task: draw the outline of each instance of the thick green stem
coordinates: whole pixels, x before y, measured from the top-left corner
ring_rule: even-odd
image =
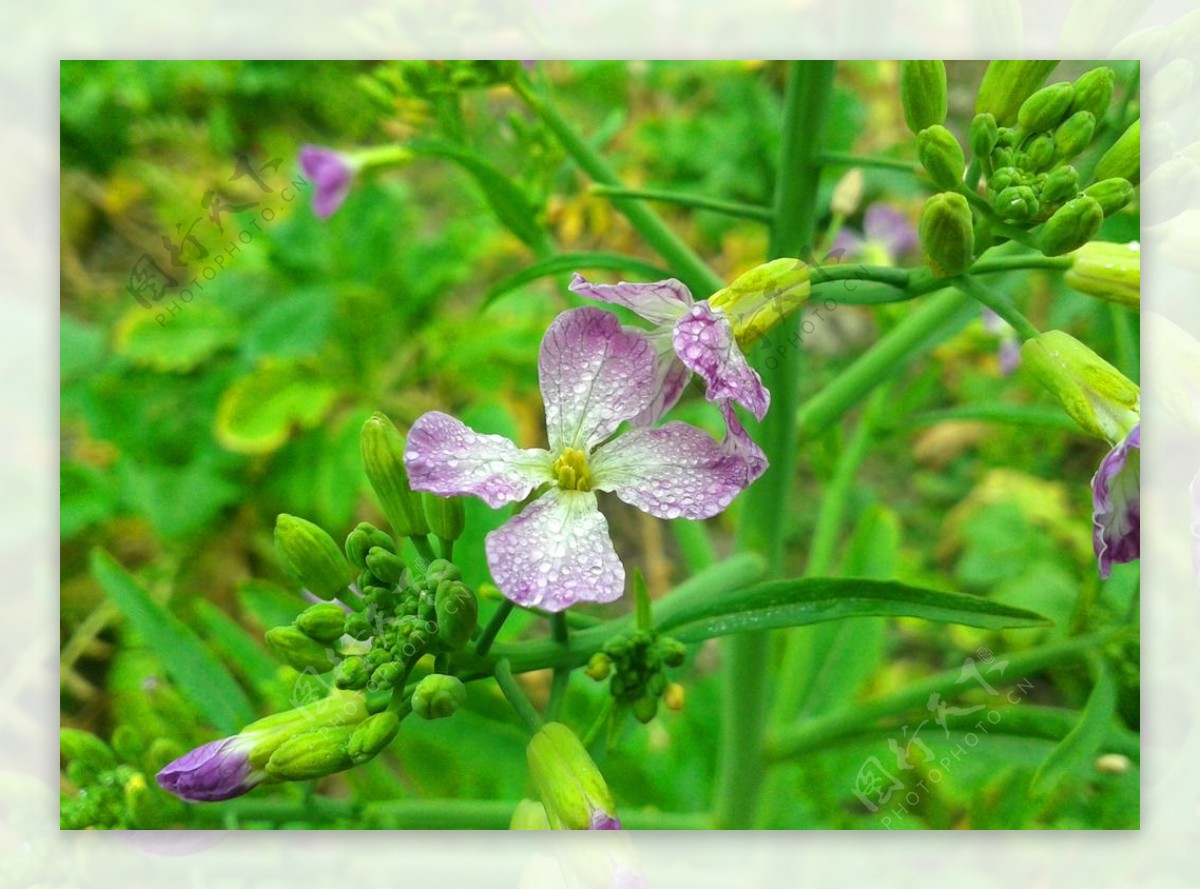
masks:
[[[1025,340],[1036,338],[1040,333],[1037,328],[1004,297],[970,275],[964,275],[954,279],[954,286],[991,310],[1013,327],[1021,338]]]
[[[427,562],[433,562],[437,557],[427,535],[412,535],[410,539],[419,556]]]
[[[521,718],[531,735],[536,734],[542,727],[541,717],[517,682],[512,672],[511,666],[507,659],[501,659],[494,665],[493,674],[506,699]]]
[[[668,203],[700,210],[706,210],[730,216],[753,219],[769,223],[772,218],[771,209],[764,206],[724,200],[701,195],[682,193],[660,189],[642,189],[604,185],[594,185],[589,190],[594,194],[605,197],[622,198]]]
[[[546,720],[551,721],[556,720],[564,702],[572,670],[566,667],[559,667],[554,670],[552,680],[550,694],[546,708]],[[550,620],[553,639],[569,651],[570,633],[564,613],[560,612],[551,616]]]
[[[724,283],[685,242],[672,232],[662,220],[641,201],[624,198],[614,198],[612,203],[620,210],[648,243],[672,266],[675,273],[699,295],[707,296],[722,288]],[[518,81],[513,85],[516,92],[555,135],[580,168],[599,184],[620,188],[626,187],[607,162],[588,145],[562,117],[546,97],[537,95],[525,81]]]
[[[721,828],[751,828],[765,771],[763,748],[771,651],[764,631],[736,635],[727,642],[722,734],[717,776],[716,823]],[[813,243],[820,167],[819,154],[826,125],[836,66],[834,62],[791,62],[784,104],[783,139],[774,199],[774,218],[769,247],[770,257],[803,256]],[[757,352],[765,384],[772,394],[772,408],[755,435],[771,463],[766,473],[745,494],[738,531],[738,547],[765,555],[770,576],[780,577],[783,569],[786,520],[796,461],[796,433],[794,425],[799,355],[787,338],[787,327],[798,327],[799,318],[780,328],[779,338],[787,348]]]
[[[499,605],[481,634],[476,644],[475,651],[477,655],[483,656],[487,655],[497,635],[514,608],[514,604],[505,598]]]

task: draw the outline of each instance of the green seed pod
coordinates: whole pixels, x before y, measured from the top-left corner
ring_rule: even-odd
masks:
[[[428,534],[429,530],[420,496],[411,490],[404,464],[405,440],[390,420],[382,414],[376,412],[364,425],[361,437],[362,457],[367,476],[395,533],[402,537]]]
[[[266,765],[266,773],[276,779],[286,781],[299,781],[320,778],[348,768],[353,765],[347,749],[354,725],[324,727],[319,730],[300,734],[285,741],[274,751]]]
[[[315,670],[320,674],[333,667],[333,659],[326,646],[308,637],[299,628],[292,626],[271,628],[265,635],[266,642],[277,655],[293,668],[299,671]]]
[[[900,62],[900,92],[905,120],[910,130],[915,134],[931,126],[945,124],[947,112],[947,81],[944,63],[939,60],[917,60]]]
[[[990,163],[990,156],[999,143],[999,133],[994,116],[988,113],[983,113],[975,116],[969,128],[969,144],[973,156],[985,163]]]
[[[945,190],[952,190],[961,185],[965,164],[964,153],[956,138],[944,126],[936,125],[922,130],[917,136],[917,146],[919,160],[936,186]]]
[[[280,514],[276,522],[274,536],[276,548],[286,568],[302,586],[321,599],[330,599],[344,591],[350,579],[351,571],[335,542],[323,529],[311,522],[288,514]]]
[[[1102,66],[1087,72],[1079,77],[1074,83],[1074,95],[1070,109],[1071,114],[1086,112],[1091,113],[1096,121],[1101,120],[1108,109],[1114,91],[1115,74],[1112,68]]]
[[[1025,169],[1034,172],[1046,170],[1055,162],[1055,146],[1053,138],[1048,134],[1043,134],[1030,141],[1025,151]]]
[[[420,680],[413,694],[412,701],[413,712],[422,719],[431,720],[452,716],[465,702],[467,695],[466,688],[458,678],[448,675],[432,674]]]
[[[1083,194],[1097,201],[1100,205],[1105,217],[1110,216],[1123,208],[1132,200],[1134,193],[1134,186],[1124,178],[1115,177],[1094,183],[1083,190]]]
[[[370,760],[385,749],[397,735],[401,720],[395,712],[386,710],[369,717],[356,727],[350,737],[347,747],[347,753],[352,763],[358,765]]]
[[[1140,120],[1133,122],[1106,153],[1101,158],[1097,164],[1092,177],[1098,181],[1116,177],[1121,177],[1136,185],[1139,179],[1140,169]]]
[[[1072,254],[1073,265],[1065,273],[1064,280],[1069,286],[1078,291],[1136,309],[1140,306],[1140,247],[1138,242],[1123,244],[1095,241],[1091,241]]]
[[[1011,186],[1000,192],[993,201],[993,207],[1004,222],[1022,223],[1027,222],[1036,217],[1040,209],[1040,204],[1033,189],[1027,186]]]
[[[398,556],[379,547],[372,547],[366,557],[366,563],[370,572],[381,581],[387,584],[394,585],[398,584],[402,578],[407,568],[403,560]]]
[[[1091,143],[1095,131],[1096,119],[1089,111],[1080,111],[1073,114],[1059,126],[1054,135],[1054,156],[1057,161],[1065,161],[1074,158]]]
[[[346,613],[342,607],[333,603],[320,603],[312,606],[300,613],[295,622],[296,626],[308,637],[320,643],[331,643],[343,636]]]
[[[1099,203],[1093,198],[1084,196],[1072,200],[1066,203],[1047,220],[1041,234],[1040,245],[1042,252],[1048,256],[1059,256],[1079,248],[1094,237],[1103,221],[1104,213]]]
[[[1040,190],[1040,199],[1043,205],[1050,204],[1056,204],[1076,196],[1078,192],[1078,174],[1074,167],[1068,165],[1057,168],[1049,173]]]
[[[370,621],[367,616],[357,612],[346,614],[344,621],[344,633],[357,640],[365,640],[370,638],[374,634],[374,630]]]
[[[936,276],[942,277],[959,275],[969,267],[973,259],[974,243],[973,221],[969,205],[963,195],[953,192],[943,192],[930,197],[923,208],[919,223],[919,232],[923,255],[927,264]]]
[[[463,582],[451,581],[440,584],[435,599],[435,611],[438,628],[437,638],[442,647],[448,651],[455,651],[462,648],[468,643],[477,625],[478,605],[474,594]]]
[[[983,77],[976,101],[975,113],[992,113],[1000,126],[1010,126],[1016,122],[1018,111],[1024,101],[1037,90],[1057,65],[1058,61],[1032,60],[995,60],[990,62]]]
[[[334,669],[333,678],[335,685],[339,688],[351,690],[360,690],[366,686],[370,678],[371,671],[364,657],[356,655],[352,655],[343,659]]]
[[[1039,133],[1053,129],[1061,123],[1067,114],[1074,97],[1074,89],[1072,83],[1062,82],[1042,88],[1025,100],[1018,112],[1018,124],[1026,133]]]
[[[425,514],[430,530],[441,539],[445,541],[454,541],[461,537],[465,527],[465,511],[462,499],[456,497],[446,498],[431,494],[426,492],[423,498]]]

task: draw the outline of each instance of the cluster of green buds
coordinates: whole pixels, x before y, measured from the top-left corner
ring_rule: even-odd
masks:
[[[146,762],[160,762],[170,755],[155,743],[155,751],[130,753],[121,749],[115,733],[112,747],[90,732],[64,727],[60,732],[60,752],[67,763],[65,773],[76,793],[61,795],[60,828],[68,830],[90,828],[121,829],[143,829],[160,828],[178,818],[180,810],[178,802],[158,789],[147,777]]]
[[[659,635],[652,630],[643,629],[611,638],[589,661],[586,672],[592,679],[599,681],[610,679],[610,692],[619,708],[628,708],[640,722],[647,723],[655,717],[660,699],[671,710],[680,710],[683,704],[683,689],[679,684],[669,682],[664,669],[681,666],[686,656],[686,646],[671,637]]]

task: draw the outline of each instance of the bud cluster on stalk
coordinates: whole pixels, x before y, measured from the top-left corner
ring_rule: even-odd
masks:
[[[610,640],[590,660],[585,673],[599,682],[611,677],[609,689],[618,707],[628,707],[640,722],[647,723],[656,715],[660,698],[674,711],[682,708],[682,688],[669,682],[664,668],[681,666],[686,656],[686,647],[675,639],[657,634],[651,630],[639,630],[632,633],[619,635]]]

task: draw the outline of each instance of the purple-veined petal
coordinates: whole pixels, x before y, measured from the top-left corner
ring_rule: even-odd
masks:
[[[506,597],[519,605],[558,612],[577,602],[610,602],[622,596],[625,576],[624,569],[613,547],[606,520],[599,510],[594,493],[551,488],[503,526],[486,536],[487,559],[493,579]]]
[[[770,402],[770,395],[758,374],[747,362],[738,345],[728,318],[702,302],[694,306],[675,326],[673,344],[676,354],[683,363],[705,381],[707,400],[717,402],[731,399],[742,405],[760,420],[766,415]]]
[[[890,205],[882,203],[874,203],[866,209],[864,216],[863,231],[867,240],[878,243],[885,249],[892,260],[919,247],[919,236],[910,218],[900,210]]]
[[[647,336],[631,329],[623,330],[616,314],[593,307],[584,307],[561,313],[547,330],[541,345],[539,360],[539,380],[544,402],[550,450],[556,455],[568,447],[586,451],[613,433],[622,422],[639,414],[653,400],[656,365],[654,348]]]
[[[762,449],[747,433],[736,414],[733,402],[726,401],[720,405],[720,410],[726,424],[726,435],[722,443],[723,449],[740,460],[745,467],[746,477],[744,485],[748,486],[760,477],[768,467],[769,463]]]
[[[648,427],[657,424],[678,401],[691,378],[692,373],[675,355],[669,338],[653,338],[656,342],[661,340],[663,348],[657,352],[657,365],[653,388],[654,394],[649,405],[631,420],[631,424],[636,427]]]
[[[313,179],[316,189],[313,202],[314,213],[321,219],[326,219],[338,210],[347,197],[354,175],[354,166],[345,154],[330,149],[317,146],[306,145],[301,148],[299,157],[302,168],[305,174]]]
[[[1129,434],[1104,457],[1092,481],[1093,493],[1093,542],[1101,578],[1106,579],[1110,576],[1112,563],[1125,563],[1138,559],[1140,554],[1140,424],[1133,427]]]
[[[591,464],[595,489],[615,492],[619,498],[643,511],[660,518],[705,519],[720,513],[748,483],[748,471],[743,457],[728,450],[703,430],[674,420],[657,429],[633,429],[596,450]]]
[[[667,326],[674,324],[693,303],[693,298],[688,288],[675,279],[646,283],[635,283],[621,282],[615,285],[593,284],[576,272],[568,289],[584,297],[622,306],[629,309],[644,319],[656,325]]]
[[[552,479],[550,453],[540,449],[522,450],[502,436],[477,433],[455,418],[440,412],[429,412],[418,418],[409,431],[404,459],[411,488],[444,496],[476,495],[493,508],[524,498],[537,486]]]
[[[156,779],[160,787],[183,800],[201,802],[226,800],[248,792],[265,778],[265,773],[252,767],[248,755],[251,744],[244,736],[231,736],[202,745],[165,766],[157,775]]]

